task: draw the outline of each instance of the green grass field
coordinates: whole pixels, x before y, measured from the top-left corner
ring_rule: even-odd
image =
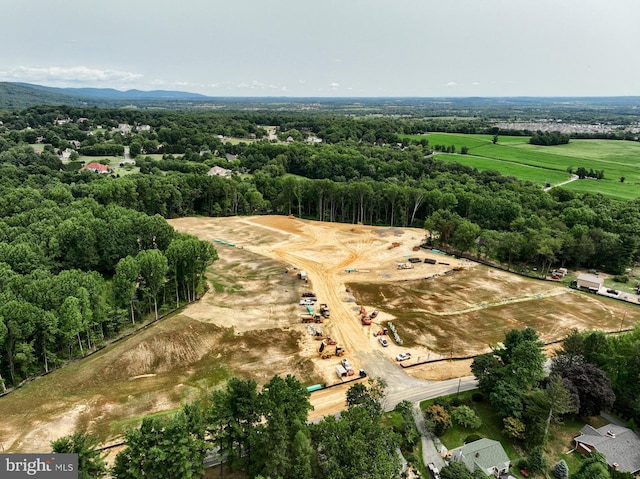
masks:
[[[571,167],[575,170],[579,167],[605,171],[605,179],[596,181],[588,179],[571,182],[563,187],[572,191],[598,193],[615,199],[630,200],[640,197],[640,143],[636,142],[613,140],[571,140],[569,144],[549,147],[528,144],[529,137],[514,137],[500,136],[496,145],[492,143],[493,135],[477,135],[433,133],[426,136],[431,146],[440,145],[455,145],[458,153],[464,145],[468,148],[468,155],[437,154],[438,158],[466,164],[480,170],[495,170],[505,175],[515,176],[523,180],[528,180],[543,185],[548,182],[554,184],[568,179],[567,168]],[[403,137],[417,139],[422,138],[426,135],[407,135]],[[625,177],[625,182],[620,182],[620,177]]]

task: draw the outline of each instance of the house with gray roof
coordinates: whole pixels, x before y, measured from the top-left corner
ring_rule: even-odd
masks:
[[[500,442],[485,438],[469,443],[452,451],[452,460],[464,463],[466,467],[471,473],[477,470],[497,478],[508,473],[510,465],[510,461]]]
[[[580,435],[574,439],[577,451],[583,454],[589,454],[594,451],[602,453],[606,458],[608,465],[621,472],[629,472],[635,475],[640,474],[640,436],[631,430],[625,427],[611,424],[596,429],[589,425],[584,426],[581,430]]]

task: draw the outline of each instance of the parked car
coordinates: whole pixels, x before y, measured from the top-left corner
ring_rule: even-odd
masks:
[[[433,479],[440,479],[439,471],[437,467],[432,463],[429,463],[428,465],[428,469]]]
[[[411,359],[411,353],[407,352],[403,353],[401,353],[396,356],[396,360],[398,361],[402,361],[406,360]]]
[[[310,305],[314,305],[314,301],[310,299],[304,299],[300,300],[299,304],[305,306]]]
[[[387,339],[383,337],[379,337],[378,341],[383,347],[387,347],[389,344]]]

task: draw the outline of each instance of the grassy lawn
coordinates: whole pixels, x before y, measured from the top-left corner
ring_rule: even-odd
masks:
[[[529,181],[544,186],[548,183],[553,185],[567,180],[571,177],[568,173],[559,171],[525,165],[508,161],[484,158],[472,155],[450,154],[437,154],[437,159],[444,159],[448,161],[454,161],[477,169],[480,171],[492,170],[500,172],[503,176],[512,176],[524,181]]]
[[[509,162],[565,174],[569,167],[576,169],[580,167],[597,170],[604,170],[606,177],[602,180],[578,180],[563,186],[570,191],[598,193],[611,198],[630,200],[640,196],[640,143],[636,142],[616,140],[571,140],[569,144],[549,147],[528,144],[529,137],[515,137],[499,136],[498,143],[494,145],[492,135],[476,135],[433,133],[426,136],[431,146],[439,145],[455,145],[458,152],[462,147],[467,145],[469,157],[462,159],[462,155],[450,156],[438,155],[439,158],[454,160],[475,167],[480,170],[493,169],[507,175],[516,175],[519,179],[542,182],[542,174],[523,169],[515,170],[506,166],[504,162]],[[410,138],[424,138],[424,135],[406,135]],[[625,182],[620,182],[621,177],[625,178]],[[471,156],[480,158],[472,160]],[[548,181],[553,184],[558,181]]]

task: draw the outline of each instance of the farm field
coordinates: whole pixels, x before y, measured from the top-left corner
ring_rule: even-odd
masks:
[[[197,303],[89,357],[32,382],[0,399],[3,421],[0,427],[0,441],[8,452],[46,451],[51,440],[81,428],[94,432],[104,442],[114,442],[128,426],[137,425],[143,416],[172,412],[182,403],[200,398],[232,376],[252,377],[261,385],[274,374],[295,374],[304,385],[341,383],[335,373],[338,358],[320,359],[313,331],[319,331],[339,341],[355,369],[364,368],[372,375],[387,378],[395,398],[403,398],[434,381],[470,375],[469,362],[438,362],[406,369],[399,368],[394,356],[409,350],[415,359],[467,355],[484,351],[503,337],[505,331],[527,325],[537,328],[545,342],[561,339],[572,327],[611,330],[629,327],[640,318],[638,306],[568,290],[558,283],[537,281],[493,270],[469,261],[412,249],[424,239],[424,230],[316,222],[278,216],[218,218],[182,218],[169,221],[175,228],[215,242],[220,258],[208,269],[209,292]],[[346,385],[312,394],[313,418],[334,413],[343,408]],[[327,303],[332,315],[321,324],[302,324],[300,316],[304,311],[298,302],[303,292],[313,290],[321,303]],[[392,320],[405,345],[399,345],[390,337],[390,346],[383,348],[372,333],[387,325]],[[416,263],[413,269],[397,269],[396,263],[412,256],[436,259],[439,264]],[[371,326],[362,326],[358,313],[360,306],[380,312]],[[297,278],[296,273],[303,268],[308,273],[308,283]]]
[[[569,144],[549,147],[528,144],[529,137],[514,137],[500,136],[497,144],[492,144],[492,135],[476,135],[433,133],[426,135],[430,145],[455,145],[458,153],[464,145],[468,147],[468,155],[454,155],[436,154],[440,158],[457,161],[482,170],[491,169],[509,175],[543,184],[548,181],[544,176],[559,173],[568,179],[567,168],[571,167],[575,170],[579,167],[605,171],[605,179],[596,181],[587,179],[572,182],[562,187],[572,191],[581,192],[600,193],[607,197],[624,200],[631,200],[640,196],[640,143],[636,142],[613,140],[580,140],[572,139]],[[517,170],[514,164],[525,165],[533,168]],[[423,138],[424,135],[407,135],[411,138]],[[625,177],[625,182],[620,182],[620,177]]]

